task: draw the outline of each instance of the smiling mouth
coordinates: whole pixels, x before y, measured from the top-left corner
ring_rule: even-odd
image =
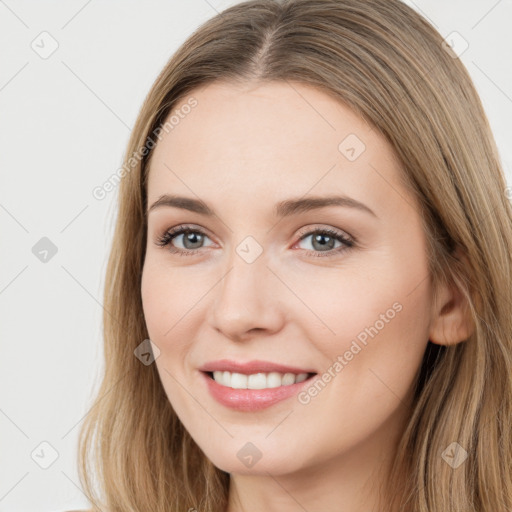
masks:
[[[256,390],[269,389],[289,386],[306,381],[316,375],[316,373],[300,373],[262,372],[251,374],[244,374],[235,372],[223,371],[208,371],[204,373],[218,384],[225,387],[235,389],[249,389]]]

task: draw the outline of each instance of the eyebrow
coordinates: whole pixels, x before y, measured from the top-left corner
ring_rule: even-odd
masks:
[[[366,205],[352,198],[345,196],[310,196],[302,198],[285,200],[278,203],[274,206],[274,215],[277,217],[287,217],[296,214],[305,212],[330,206],[346,207],[356,209],[367,213],[377,218],[373,210]],[[147,212],[148,214],[158,208],[164,207],[173,207],[186,210],[210,217],[215,216],[215,211],[202,201],[193,198],[164,194],[151,205]]]

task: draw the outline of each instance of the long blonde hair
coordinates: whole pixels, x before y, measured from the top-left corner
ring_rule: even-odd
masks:
[[[432,26],[412,9],[397,0],[251,0],[229,8],[200,26],[169,60],[145,100],[133,130],[125,157],[125,172],[120,182],[117,220],[106,276],[103,319],[105,370],[101,386],[79,434],[79,476],[94,511],[123,512],[226,511],[230,475],[212,465],[186,431],[166,398],[155,364],[143,365],[133,354],[137,346],[148,337],[141,303],[141,277],[146,245],[146,178],[154,140],[177,102],[191,97],[195,88],[219,80],[238,82],[294,81],[312,85],[344,102],[381,132],[394,149],[403,166],[403,182],[419,200],[428,244],[432,284],[454,283],[465,295],[475,327],[472,335],[463,343],[442,347],[429,342],[416,383],[416,399],[389,477],[389,509],[411,512],[486,511],[512,511],[512,210],[506,195],[506,184],[498,153],[484,110],[466,69]],[[467,459],[456,469],[441,455],[455,441],[468,453]]]

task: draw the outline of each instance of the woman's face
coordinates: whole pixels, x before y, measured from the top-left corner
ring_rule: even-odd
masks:
[[[432,292],[424,236],[416,203],[399,182],[400,166],[384,137],[341,103],[315,88],[296,83],[275,83],[245,87],[216,83],[193,92],[194,108],[181,108],[190,98],[177,105],[171,129],[163,132],[152,157],[148,186],[148,237],[141,289],[145,317],[150,338],[160,351],[155,362],[168,399],[191,436],[215,465],[231,473],[282,475],[317,465],[349,460],[362,465],[381,460],[396,441],[409,411],[412,386],[429,337]],[[165,236],[168,231],[184,225],[190,232]]]

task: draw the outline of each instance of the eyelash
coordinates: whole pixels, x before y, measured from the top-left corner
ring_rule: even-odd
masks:
[[[320,228],[301,233],[299,242],[311,235],[318,234],[327,235],[345,244],[344,246],[329,250],[324,253],[316,251],[306,251],[314,257],[333,257],[355,246],[355,241],[332,229],[326,228]],[[182,234],[189,232],[194,233],[198,233],[204,236],[208,237],[208,235],[200,229],[191,227],[186,225],[181,225],[164,232],[162,236],[157,236],[156,245],[164,247],[169,245],[168,251],[179,256],[192,256],[202,249],[185,250],[174,248],[170,243],[173,239]]]

